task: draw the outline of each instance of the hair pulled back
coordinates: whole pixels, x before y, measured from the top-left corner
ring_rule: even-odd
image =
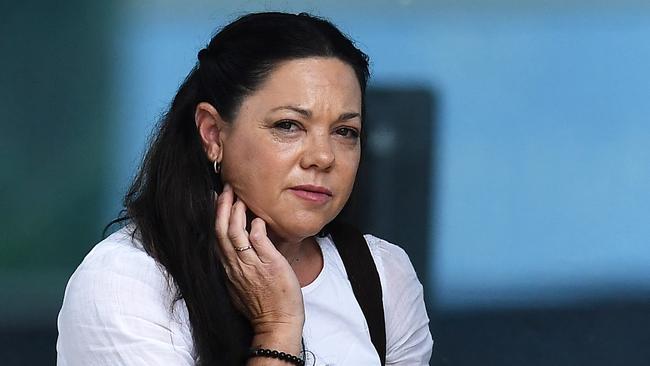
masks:
[[[362,52],[330,22],[304,13],[298,15],[282,13],[255,13],[243,16],[220,30],[198,54],[199,61],[182,83],[167,112],[160,121],[138,173],[124,199],[125,213],[117,221],[132,221],[146,252],[157,260],[165,269],[176,290],[176,300],[183,299],[188,310],[195,350],[199,365],[241,365],[252,340],[252,331],[249,323],[232,305],[226,287],[226,275],[217,257],[214,227],[214,189],[220,190],[221,186],[203,149],[194,120],[196,106],[201,102],[207,102],[214,106],[224,120],[233,122],[244,98],[257,90],[278,64],[284,61],[308,57],[334,57],[354,68],[363,96],[369,74],[367,56]]]

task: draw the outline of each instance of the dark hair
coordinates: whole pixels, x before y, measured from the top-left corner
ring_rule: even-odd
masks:
[[[307,57],[334,57],[351,66],[355,71],[363,96],[369,74],[367,56],[362,52],[330,22],[304,13],[298,15],[282,13],[255,13],[243,16],[221,29],[212,39],[207,47],[198,53],[199,62],[190,72],[176,94],[167,113],[162,118],[138,173],[124,199],[125,212],[118,221],[132,221],[145,250],[164,267],[177,287],[176,300],[183,299],[187,306],[195,348],[200,365],[231,365],[242,364],[252,340],[252,332],[249,322],[233,308],[227,291],[225,273],[217,257],[216,245],[213,189],[221,190],[221,186],[203,149],[194,120],[195,107],[204,100],[214,106],[225,121],[233,121],[244,98],[255,91],[280,62]]]

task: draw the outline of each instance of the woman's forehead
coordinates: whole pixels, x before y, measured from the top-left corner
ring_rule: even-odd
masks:
[[[243,104],[255,104],[259,107],[268,111],[285,110],[305,111],[306,113],[315,112],[319,109],[343,109],[351,113],[359,113],[361,106],[361,92],[359,83],[352,67],[336,58],[311,57],[282,62],[271,72],[259,88],[245,100]]]

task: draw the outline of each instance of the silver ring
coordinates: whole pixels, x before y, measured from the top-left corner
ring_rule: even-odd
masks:
[[[243,247],[236,247],[234,248],[237,252],[241,252],[254,248],[250,245]]]

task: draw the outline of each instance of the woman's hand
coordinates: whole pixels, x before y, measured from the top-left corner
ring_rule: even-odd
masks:
[[[260,217],[252,220],[250,234],[246,230],[246,206],[242,201],[236,198],[230,185],[226,184],[222,193],[217,199],[216,208],[216,233],[221,262],[228,277],[230,294],[236,306],[250,321],[255,333],[254,347],[274,348],[294,354],[299,353],[304,319],[304,309],[302,295],[299,283],[295,274],[287,261],[268,238],[266,231],[266,224]]]

